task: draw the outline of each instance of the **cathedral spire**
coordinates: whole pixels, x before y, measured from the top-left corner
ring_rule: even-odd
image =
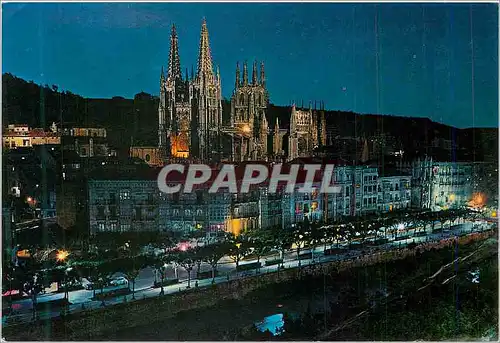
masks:
[[[255,60],[253,64],[252,77],[252,83],[253,85],[257,85],[257,63]]]
[[[247,63],[245,60],[243,67],[243,86],[247,86],[248,84],[248,76]]]
[[[237,62],[236,65],[236,74],[235,85],[235,89],[239,88],[240,84],[240,71],[239,62]]]
[[[206,80],[213,80],[213,71],[212,60],[209,43],[209,38],[208,31],[205,18],[203,18],[200,37],[199,53],[198,60],[198,67],[197,76],[200,80],[204,75]]]
[[[265,79],[264,62],[261,62],[260,69],[260,82],[263,87],[265,87],[266,83]]]
[[[161,69],[160,82],[160,86],[162,86],[164,81],[164,69],[162,65]]]
[[[179,54],[178,47],[178,39],[176,31],[175,25],[172,25],[170,40],[169,65],[168,63],[168,78],[173,79],[182,79]]]

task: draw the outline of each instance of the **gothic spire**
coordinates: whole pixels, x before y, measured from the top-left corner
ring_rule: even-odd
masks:
[[[160,85],[163,85],[164,79],[164,69],[162,65],[161,70],[160,81]]]
[[[265,75],[264,66],[264,62],[261,62],[260,71],[260,82],[263,87],[265,87]]]
[[[252,77],[252,83],[253,85],[257,85],[257,63],[255,60],[253,64]]]
[[[235,89],[239,88],[240,84],[240,71],[239,62],[237,62],[236,67],[236,74],[235,85]]]
[[[247,86],[248,84],[248,76],[247,63],[245,60],[243,67],[243,86]]]
[[[209,43],[209,38],[208,31],[205,18],[203,18],[200,37],[199,53],[198,60],[198,66],[197,77],[201,78],[205,76],[206,80],[213,80],[213,71],[212,60]]]
[[[168,78],[173,79],[182,79],[179,54],[178,47],[178,39],[176,31],[175,25],[172,25],[170,41],[169,63],[168,66]]]

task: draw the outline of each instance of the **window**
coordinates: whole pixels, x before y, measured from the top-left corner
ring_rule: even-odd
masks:
[[[142,219],[142,212],[140,207],[136,207],[135,212],[135,218],[137,221],[141,221]]]
[[[304,213],[309,213],[309,205],[308,204],[304,204],[303,210],[304,208]]]
[[[203,204],[203,192],[201,191],[197,191],[196,194],[196,200],[197,204]]]
[[[130,194],[129,190],[121,190],[120,193],[120,200],[130,200]]]
[[[147,154],[145,156],[145,161],[148,162],[150,161],[150,156],[151,155]]]
[[[102,219],[100,218],[105,218],[105,211],[104,206],[98,206],[97,209],[97,218]]]
[[[99,223],[98,226],[98,230],[102,232],[105,231],[105,224],[103,223]]]

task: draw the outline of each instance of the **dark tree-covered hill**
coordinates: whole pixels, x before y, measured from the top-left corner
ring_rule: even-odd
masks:
[[[7,73],[3,74],[2,105],[2,117],[4,126],[10,123],[27,124],[31,126],[48,128],[52,122],[58,123],[60,127],[103,127],[107,129],[110,143],[122,153],[127,154],[130,145],[157,145],[158,117],[157,119],[158,97],[143,92],[138,94],[132,99],[117,97],[109,99],[95,99],[85,98],[67,91],[60,92],[57,86],[39,85],[24,80]],[[498,128],[459,129],[432,121],[427,118],[415,118],[381,115],[363,114],[341,111],[326,111],[327,128],[331,137],[372,137],[382,133],[396,138],[404,151],[423,151],[435,138],[453,141],[458,146],[457,150],[466,151],[469,157],[476,160],[490,159],[497,160],[498,148]],[[288,129],[290,121],[290,107],[284,106],[270,105],[267,119],[272,132],[278,117],[280,122],[280,127]],[[223,100],[223,118],[226,123],[230,115],[230,102]],[[444,158],[454,159],[454,151]]]

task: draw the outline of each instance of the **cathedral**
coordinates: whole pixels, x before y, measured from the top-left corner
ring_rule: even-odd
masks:
[[[232,158],[234,161],[261,160],[267,160],[267,144],[268,132],[267,111],[269,103],[269,95],[266,87],[265,78],[264,63],[260,64],[260,71],[257,70],[257,62],[253,62],[252,77],[249,81],[247,63],[243,63],[243,74],[241,79],[239,63],[236,66],[236,75],[235,86],[231,100],[231,127],[233,132],[232,139]]]
[[[312,155],[313,149],[320,145],[326,145],[326,129],[323,106],[319,111],[311,109],[297,109],[294,104],[291,109],[289,130],[280,127],[279,119],[277,117],[273,130],[269,132],[268,120],[269,94],[266,85],[264,63],[253,62],[250,78],[247,62],[243,63],[241,71],[239,61],[236,65],[234,90],[231,97],[229,123],[223,126],[221,79],[219,68],[215,70],[212,59],[206,21],[202,20],[196,72],[192,67],[190,73],[186,70],[183,76],[179,52],[179,42],[175,26],[172,26],[168,62],[166,74],[162,66],[160,78],[160,93],[158,111],[158,147],[131,147],[130,152],[131,156],[143,159],[150,165],[159,166],[169,162],[187,159],[196,162],[209,162],[220,161],[226,158],[234,162],[249,161],[266,161],[270,159],[280,161],[287,156],[288,160]],[[268,152],[268,137],[271,132],[272,148]],[[223,142],[231,145],[229,149],[223,149]],[[288,143],[288,152],[286,155],[284,143]]]
[[[290,127],[288,139],[288,160],[292,160],[296,158],[312,156],[313,150],[320,145],[326,145],[326,124],[323,107],[319,112],[309,106],[309,109],[297,109],[294,103],[291,110],[290,123]],[[280,150],[275,147],[275,150]],[[318,128],[318,122],[320,123]]]
[[[183,78],[180,60],[177,33],[173,25],[170,40],[170,48],[167,72],[165,76],[163,68],[160,77],[160,97],[158,113],[159,119],[158,135],[159,139],[159,153],[164,161],[179,158],[189,158],[194,160],[207,161],[215,158],[221,152],[220,135],[222,127],[221,79],[219,70],[214,71],[209,42],[209,36],[206,21],[203,19],[200,38],[197,69],[196,75],[192,69],[190,77],[187,70]]]

